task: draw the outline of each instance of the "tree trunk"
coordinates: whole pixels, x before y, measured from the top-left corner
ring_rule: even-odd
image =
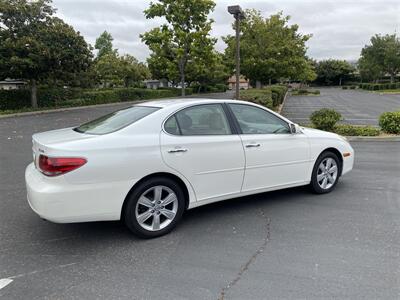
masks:
[[[342,78],[340,76],[339,82],[339,86],[343,85],[342,84]]]
[[[180,76],[181,78],[180,82],[181,86],[181,96],[184,97],[186,93],[185,92],[185,68],[186,62],[185,58],[181,58],[179,61],[178,65],[179,69]]]
[[[31,105],[34,109],[38,108],[37,95],[37,88],[36,81],[37,80],[33,79],[31,81]]]
[[[185,73],[183,70],[181,73],[181,96],[184,97],[186,93],[185,92]]]
[[[391,73],[390,76],[390,83],[393,83],[394,81],[394,73]]]

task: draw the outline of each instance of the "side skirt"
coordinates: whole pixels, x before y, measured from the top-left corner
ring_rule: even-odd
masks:
[[[221,201],[237,198],[246,196],[251,195],[258,194],[266,192],[278,190],[295,187],[307,185],[311,182],[309,181],[301,181],[303,182],[299,182],[288,184],[283,185],[267,188],[259,189],[237,193],[230,194],[211,198],[206,199],[195,202],[190,203],[188,209],[190,209],[208,204]]]

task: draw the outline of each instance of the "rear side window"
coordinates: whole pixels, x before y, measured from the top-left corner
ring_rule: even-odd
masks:
[[[222,105],[218,104],[205,104],[191,107],[181,110],[167,120],[164,125],[165,132],[175,135],[183,135],[187,136],[196,135],[227,135],[232,133]]]
[[[134,106],[129,108],[117,111],[94,120],[84,124],[74,129],[76,131],[81,133],[94,134],[100,135],[110,133],[121,129],[139,120],[160,109],[156,107]]]
[[[164,127],[166,131],[167,132],[173,135],[180,135],[180,131],[178,126],[177,124],[176,117],[175,115],[171,117],[165,123]]]

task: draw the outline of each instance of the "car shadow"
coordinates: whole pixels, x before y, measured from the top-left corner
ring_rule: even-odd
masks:
[[[191,209],[185,213],[184,218],[189,220],[194,217],[202,218],[210,212],[224,214],[226,210],[239,210],[244,211],[258,208],[262,205],[264,208],[268,208],[268,205],[273,205],[277,203],[285,201],[296,202],[304,201],[304,198],[298,196],[314,196],[307,186],[298,187],[268,192],[241,197],[228,199],[226,200],[213,203]]]
[[[37,243],[45,242],[56,247],[57,243],[64,245],[68,242],[68,247],[79,248],[83,247],[92,248],[97,245],[119,243],[130,243],[133,241],[137,243],[145,243],[152,240],[140,239],[133,235],[124,225],[121,221],[94,222],[66,224],[57,224],[46,221],[34,219],[32,226],[36,226],[35,235],[31,239],[37,238]],[[186,212],[180,225],[172,233],[160,238],[167,239],[169,236],[184,235],[193,227],[202,226],[203,222],[208,223],[207,219],[211,216],[221,219],[227,218],[234,212],[240,211],[244,215],[254,216],[254,211],[262,207],[265,211],[273,206],[283,202],[292,204],[307,201],[312,197],[317,196],[310,193],[308,187],[298,187],[231,199],[230,199],[192,209]]]

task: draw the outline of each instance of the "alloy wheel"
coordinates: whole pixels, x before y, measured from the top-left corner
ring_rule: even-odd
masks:
[[[318,184],[322,189],[327,190],[331,188],[335,183],[337,179],[338,173],[338,166],[336,162],[333,158],[329,157],[328,157],[324,159],[323,159],[320,164],[318,168],[317,175],[317,180]]]
[[[135,210],[135,216],[139,225],[146,230],[151,231],[158,231],[168,226],[174,219],[178,210],[178,200],[176,195],[173,190],[168,187],[159,185],[150,188],[140,195],[139,199],[137,202]]]

